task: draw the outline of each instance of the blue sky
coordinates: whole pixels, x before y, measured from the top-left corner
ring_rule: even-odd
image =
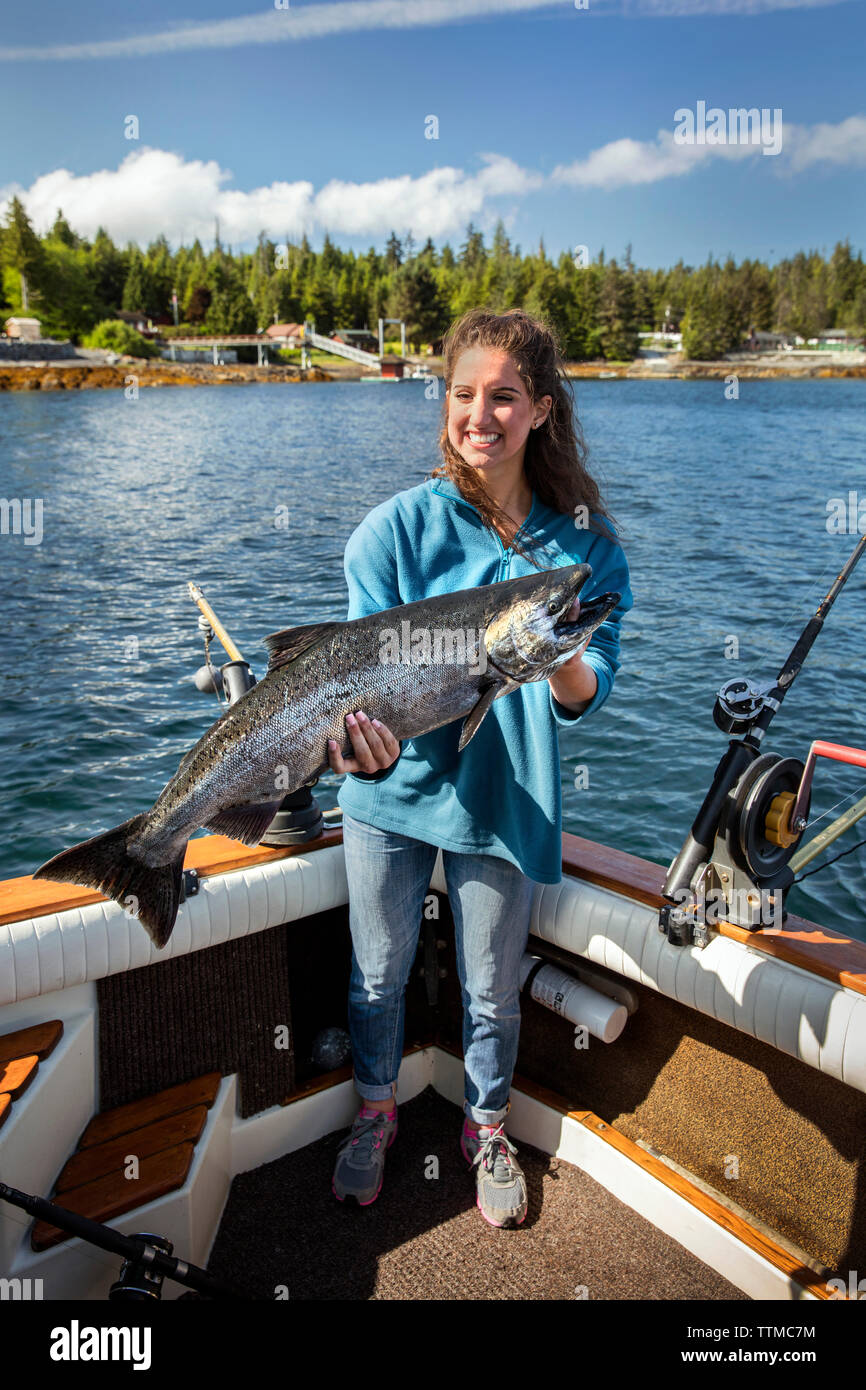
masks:
[[[188,1],[180,19],[174,4],[154,0],[143,10],[95,2],[23,4],[6,2],[0,51],[0,203],[17,191],[41,230],[59,203],[74,227],[90,235],[101,221],[119,239],[146,242],[163,229],[173,244],[198,234],[209,243],[217,212],[226,243],[252,245],[261,226],[277,241],[306,232],[319,246],[325,229],[342,246],[382,246],[390,230],[459,245],[468,219],[489,232],[499,215],[524,251],[543,239],[550,255],[582,245],[619,257],[629,241],[640,265],[702,262],[709,253],[776,260],[801,248],[826,250],[847,237],[861,250],[866,219],[866,17],[862,0],[590,0],[582,11],[570,0],[320,0],[279,10],[241,0]],[[709,107],[782,109],[782,152],[765,155],[759,146],[686,147],[673,141],[677,109],[695,110],[701,100]],[[138,139],[125,139],[124,119],[138,117]],[[424,138],[428,116],[438,118],[438,140]]]

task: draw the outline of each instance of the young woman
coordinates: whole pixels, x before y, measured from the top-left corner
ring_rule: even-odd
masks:
[[[460,1143],[465,1160],[477,1168],[477,1202],[484,1218],[497,1227],[518,1225],[526,1215],[526,1186],[514,1147],[503,1131],[519,1036],[519,967],[527,942],[534,884],[561,881],[561,794],[557,726],[567,727],[599,708],[610,692],[618,666],[620,618],[632,605],[627,562],[585,463],[585,450],[555,340],[549,328],[517,309],[499,316],[481,309],[466,314],[450,329],[444,348],[445,418],[439,443],[444,460],[428,480],[375,507],[349,539],[345,553],[350,619],[411,601],[588,560],[594,570],[584,598],[615,589],[622,601],[584,647],[546,681],[528,684],[495,702],[469,745],[459,754],[460,720],[400,745],[389,730],[360,710],[346,720],[355,756],[344,760],[332,740],[330,766],[349,775],[340,790],[353,948],[349,1009],[355,1084],[363,1105],[339,1153],[333,1179],[334,1194],[367,1206],[381,1190],[386,1150],[397,1136],[396,1083],[402,1056],[405,988],[417,948],[423,904],[440,846],[453,918],[464,1013],[465,1115]]]

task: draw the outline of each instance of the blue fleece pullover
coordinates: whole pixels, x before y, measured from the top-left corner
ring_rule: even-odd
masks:
[[[569,727],[598,709],[608,697],[618,666],[620,619],[633,605],[627,562],[620,544],[587,528],[578,528],[571,516],[551,510],[533,493],[531,510],[518,536],[525,547],[528,534],[539,537],[547,549],[531,552],[542,569],[587,562],[594,569],[579,598],[585,603],[607,591],[620,591],[622,601],[594,634],[582,658],[596,673],[599,688],[587,707],[577,715],[555,700],[547,680],[524,685],[493,703],[469,745],[458,754],[462,719],[403,743],[401,755],[389,769],[373,775],[348,774],[339,790],[339,805],[352,818],[457,852],[490,854],[511,861],[536,883],[561,882],[561,785],[557,726]],[[343,557],[349,594],[348,621],[401,604],[533,573],[535,566],[504,543],[449,479],[439,476],[398,494],[373,509],[350,537]]]

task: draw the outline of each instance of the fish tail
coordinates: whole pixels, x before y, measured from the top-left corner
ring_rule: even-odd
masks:
[[[168,941],[175,923],[180,901],[186,841],[173,860],[163,866],[148,866],[129,852],[128,846],[142,831],[147,815],[143,812],[113,829],[63,851],[39,867],[33,874],[33,878],[78,884],[105,893],[141,922],[158,949],[162,949]]]

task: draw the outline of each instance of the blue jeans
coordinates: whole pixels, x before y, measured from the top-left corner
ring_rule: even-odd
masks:
[[[400,834],[381,830],[343,814],[343,834],[353,948],[348,1011],[356,1090],[363,1099],[382,1101],[395,1094],[403,1048],[406,986],[418,945],[423,908],[438,847]],[[517,866],[499,857],[480,854],[461,854],[443,850],[444,870],[455,928],[458,975],[462,994],[466,1115],[480,1124],[498,1123],[505,1117],[518,1046],[520,1022],[519,965],[527,943],[534,884]]]

